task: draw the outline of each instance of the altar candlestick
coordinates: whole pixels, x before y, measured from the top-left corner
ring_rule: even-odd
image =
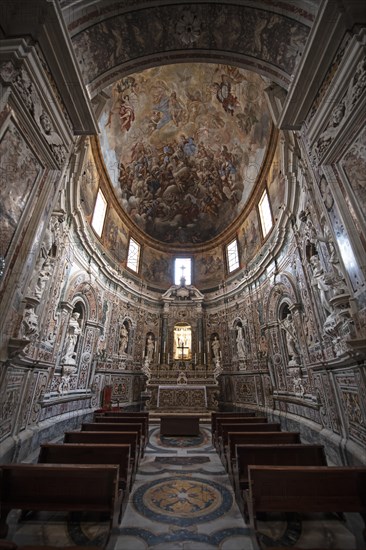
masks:
[[[166,341],[164,341],[164,343],[163,350],[165,354],[166,348]]]
[[[204,364],[206,364],[206,353],[204,353]]]
[[[201,353],[201,341],[199,341],[199,353]]]

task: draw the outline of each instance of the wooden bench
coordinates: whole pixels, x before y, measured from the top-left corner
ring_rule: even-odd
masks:
[[[117,527],[122,495],[118,488],[119,470],[118,465],[105,465],[101,466],[91,465],[21,464],[8,464],[0,466],[0,537],[4,538],[8,533],[7,517],[9,512],[13,509],[32,511],[95,512],[108,513],[110,527],[108,535],[108,541]]]
[[[220,424],[223,423],[234,422],[232,423],[239,422],[261,423],[267,423],[267,417],[256,417],[252,416],[252,417],[240,415],[237,414],[233,416],[226,415],[222,417],[220,416],[214,418],[212,428],[212,442],[215,447],[217,443],[217,436],[219,429]]]
[[[280,423],[247,423],[223,423],[219,425],[219,430],[217,436],[217,444],[218,452],[221,458],[222,462],[226,465],[226,457],[228,442],[228,432],[281,432],[281,427]]]
[[[119,487],[123,494],[119,522],[121,518],[132,484],[132,473],[131,444],[94,444],[64,443],[62,444],[42,444],[39,451],[38,463],[69,464],[117,464],[119,467]]]
[[[337,513],[347,512],[360,513],[366,524],[366,467],[360,468],[355,467],[305,466],[261,466],[249,465],[248,470],[249,487],[244,493],[244,497],[249,514],[250,525],[256,534],[258,514],[271,512],[324,513],[332,512]],[[364,529],[364,536],[366,541],[366,529]]]
[[[134,481],[140,458],[140,451],[139,436],[138,432],[98,431],[72,431],[64,433],[64,443],[93,444],[130,444],[131,448],[131,488]]]
[[[213,442],[216,448],[218,448],[218,444],[219,436],[222,424],[227,423],[249,423],[253,424],[254,423],[258,423],[262,424],[268,422],[266,417],[256,417],[246,418],[236,416],[238,417],[233,417],[217,418],[215,424],[215,429],[214,433]]]
[[[239,506],[242,510],[245,517],[247,520],[247,512],[243,507],[243,493],[249,487],[248,472],[249,465],[317,466],[326,466],[327,462],[323,445],[285,443],[287,444],[258,444],[254,445],[246,444],[239,444],[235,445],[235,457],[232,461],[232,481]]]
[[[142,423],[142,431],[144,438],[144,446],[146,446],[148,439],[148,435],[149,419],[145,417],[139,416],[124,416],[122,417],[118,415],[111,416],[96,416],[93,423],[115,423],[119,424]]]
[[[104,432],[113,431],[115,432],[119,431],[124,432],[137,432],[138,436],[140,456],[143,457],[144,451],[144,436],[142,432],[143,427],[141,423],[110,423],[102,423],[94,422],[92,423],[83,423],[81,426],[81,431],[100,431]]]
[[[246,418],[251,418],[255,417],[255,413],[235,412],[219,412],[213,411],[211,414],[211,427],[212,433],[214,433],[216,426],[216,420],[219,418],[223,418],[228,417],[233,418],[237,417]]]
[[[199,416],[179,415],[167,415],[161,417],[160,426],[160,434],[163,436],[199,436]]]

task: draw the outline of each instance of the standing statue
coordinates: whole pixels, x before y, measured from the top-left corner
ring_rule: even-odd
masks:
[[[78,320],[81,314],[77,312],[73,312],[70,319],[68,328],[68,332],[65,351],[63,356],[61,362],[67,364],[75,364],[76,351],[75,350],[79,335],[81,334],[81,328]]]
[[[126,353],[126,350],[128,345],[129,337],[129,333],[125,325],[126,324],[122,324],[120,332],[120,337],[119,352],[123,354],[124,353]]]
[[[237,327],[237,334],[236,339],[237,351],[239,358],[244,358],[246,355],[246,348],[245,344],[243,327],[239,325]]]
[[[328,299],[328,294],[331,289],[331,277],[325,273],[320,263],[318,255],[313,255],[310,259],[310,263],[312,267],[313,272],[312,281],[311,280],[313,286],[318,288],[321,304],[326,312],[330,315],[333,311]]]
[[[215,360],[219,359],[220,355],[220,344],[219,339],[215,336],[212,342],[212,349],[214,360]]]
[[[299,362],[300,356],[296,340],[297,340],[295,329],[294,330],[292,315],[289,313],[284,320],[279,320],[279,324],[284,330],[286,334],[286,341],[288,353],[291,359],[288,366],[298,366]]]
[[[154,351],[154,346],[155,346],[153,338],[151,334],[148,337],[146,347],[147,350],[146,357],[149,363],[152,363],[153,359]]]

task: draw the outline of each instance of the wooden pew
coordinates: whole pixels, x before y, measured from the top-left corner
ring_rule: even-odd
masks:
[[[64,443],[62,444],[42,444],[39,451],[38,463],[69,464],[117,464],[119,467],[119,487],[123,493],[119,521],[121,520],[122,514],[130,491],[132,486],[132,473],[131,444],[94,444]]]
[[[138,432],[100,431],[72,431],[64,433],[64,443],[93,444],[130,444],[131,448],[131,461],[132,465],[131,472],[131,488],[134,481],[138,466],[140,457],[140,449],[139,436]]]
[[[239,508],[241,508],[246,519],[247,519],[247,511],[243,509],[243,492],[247,489],[249,484],[248,477],[248,469],[250,465],[317,466],[326,466],[327,462],[323,445],[286,443],[284,444],[235,444],[235,459],[231,461],[232,477],[232,481]]]
[[[115,423],[120,424],[137,423],[141,423],[143,427],[142,431],[144,438],[144,446],[146,446],[148,439],[148,434],[149,420],[147,417],[139,416],[124,416],[115,415],[111,416],[96,416],[93,423]]]
[[[138,432],[139,449],[140,453],[139,458],[144,456],[144,436],[142,432],[143,427],[141,423],[112,423],[102,423],[94,422],[92,423],[83,423],[81,427],[81,431],[102,431],[106,432],[110,431],[115,432],[121,431],[122,432]]]
[[[218,452],[221,458],[222,462],[226,465],[226,458],[228,442],[228,432],[281,432],[281,427],[280,423],[229,423],[223,423],[219,425],[219,430],[217,435],[218,439],[217,443],[218,447]]]
[[[220,429],[221,424],[227,423],[229,422],[233,424],[237,423],[239,424],[243,422],[246,424],[263,424],[267,422],[267,417],[263,416],[244,417],[236,415],[236,416],[217,417],[214,422],[212,436],[212,444],[218,449],[218,436]]]
[[[246,418],[251,418],[255,417],[255,413],[235,412],[225,412],[213,411],[211,414],[211,427],[212,433],[214,433],[216,426],[216,420],[219,418],[223,418],[228,417],[233,418],[237,417]]]
[[[359,468],[355,467],[305,466],[261,466],[249,465],[249,487],[244,493],[244,497],[249,514],[250,525],[256,534],[258,513],[267,512],[327,513],[331,512],[338,513],[348,512],[359,513],[366,524],[366,467]],[[366,541],[366,528],[363,534]],[[255,541],[259,549],[259,542]]]
[[[0,466],[0,537],[4,538],[8,533],[7,516],[12,509],[32,511],[95,512],[108,513],[110,527],[108,537],[108,541],[117,527],[122,495],[118,487],[119,469],[117,465],[67,465],[45,464],[25,464],[6,464]]]
[[[228,440],[227,447],[227,451],[225,455],[226,462],[225,464],[230,478],[233,479],[233,462],[235,461],[236,453],[236,449],[238,445],[244,445],[249,444],[258,445],[262,444],[275,445],[300,444],[301,442],[299,432],[246,432],[234,431],[232,432],[228,432],[227,436]]]

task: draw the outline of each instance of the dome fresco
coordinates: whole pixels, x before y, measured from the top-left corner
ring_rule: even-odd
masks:
[[[99,120],[101,150],[110,179],[122,208],[139,228],[151,237],[163,243],[192,245],[205,242],[216,237],[228,227],[242,211],[254,187],[267,150],[271,127],[270,117],[263,92],[266,84],[258,74],[225,65],[194,63],[162,66],[124,77],[105,90],[109,97]]]

